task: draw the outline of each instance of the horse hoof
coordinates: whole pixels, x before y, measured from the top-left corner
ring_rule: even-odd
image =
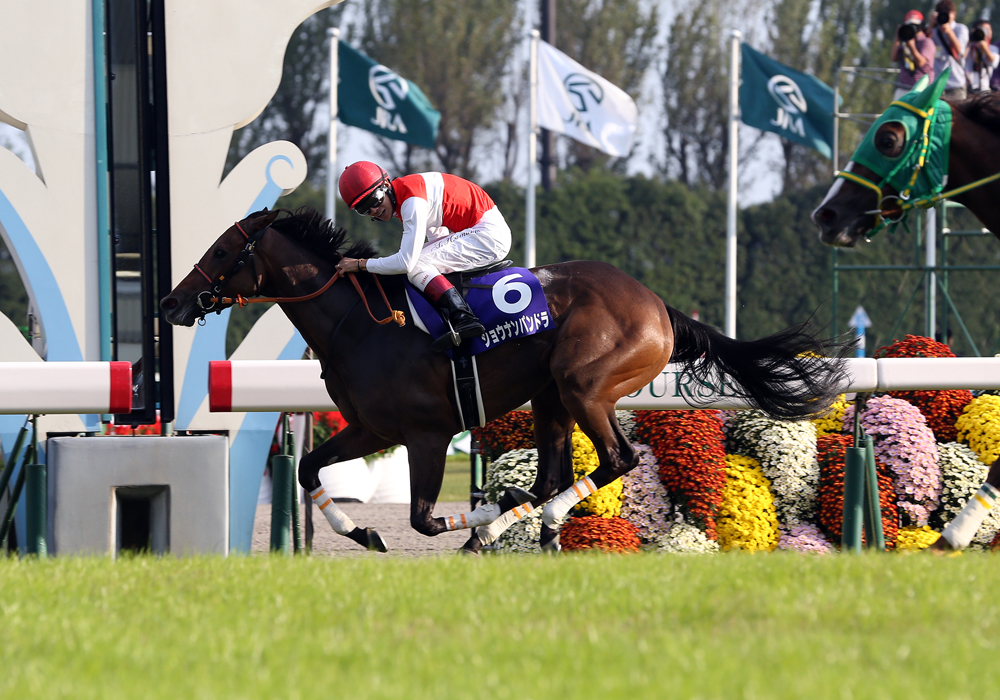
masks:
[[[458,555],[467,556],[478,557],[480,556],[480,552],[474,549],[464,546],[457,551]]]
[[[530,501],[535,500],[535,495],[529,491],[515,486],[508,486],[505,492],[505,495],[509,496],[516,501],[517,505],[521,505]]]
[[[458,551],[459,554],[472,555],[478,556],[483,545],[479,537],[475,532]]]
[[[376,551],[382,553],[387,553],[387,548],[386,543],[376,530],[370,528],[366,528],[365,533],[367,536],[367,549],[370,551]]]
[[[541,529],[540,540],[540,546],[543,552],[552,553],[558,553],[561,549],[559,537],[559,532],[543,524]]]

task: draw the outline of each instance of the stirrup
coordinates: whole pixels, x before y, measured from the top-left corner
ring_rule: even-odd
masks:
[[[460,345],[462,341],[462,337],[454,328],[448,318],[444,318],[447,328],[446,332],[441,336],[433,340],[431,344],[432,350],[442,352],[452,347],[456,347]]]

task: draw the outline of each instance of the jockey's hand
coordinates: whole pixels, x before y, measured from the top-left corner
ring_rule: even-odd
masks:
[[[337,267],[345,273],[353,272],[357,272],[365,270],[366,262],[364,259],[349,258],[345,257],[338,262]]]

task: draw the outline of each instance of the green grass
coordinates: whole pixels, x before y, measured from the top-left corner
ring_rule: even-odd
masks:
[[[167,559],[0,561],[0,698],[387,698],[408,700],[462,698],[888,698],[992,698],[1000,680],[997,666],[999,557],[967,554],[953,559],[916,555],[806,557],[795,555],[662,556],[648,554],[414,559],[355,559],[255,557]]]

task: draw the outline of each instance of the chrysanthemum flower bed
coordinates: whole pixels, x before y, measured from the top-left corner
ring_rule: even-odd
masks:
[[[930,513],[937,508],[941,491],[941,482],[937,446],[932,432],[927,426],[924,417],[916,407],[902,400],[887,395],[869,399],[866,409],[861,414],[861,424],[866,433],[874,438],[875,459],[887,467],[893,477],[898,506],[906,524],[920,526],[927,524]],[[850,406],[844,416],[845,430],[853,426],[855,406]]]
[[[889,391],[889,396],[907,401],[919,409],[938,442],[951,442],[957,439],[956,421],[965,407],[972,399],[972,393],[967,390],[945,390],[941,391]],[[943,358],[956,356],[947,345],[926,337],[907,335],[905,339],[878,349],[873,356],[877,358],[916,357],[934,357]]]
[[[820,470],[818,521],[833,543],[840,543],[842,536],[844,476],[846,449],[853,445],[853,437],[845,434],[823,436],[817,440],[817,458]],[[887,548],[892,549],[895,545],[898,529],[898,511],[892,479],[884,467],[876,460],[877,473],[879,485],[879,496],[884,540]]]
[[[560,541],[562,549],[566,551],[576,551],[588,549],[598,549],[615,552],[638,552],[641,544],[636,527],[623,518],[617,517],[583,516],[570,518],[563,525],[560,532]]]
[[[635,411],[637,439],[650,446],[660,465],[660,475],[668,491],[679,505],[688,522],[701,528],[709,539],[717,539],[716,518],[722,499],[721,491],[726,481],[722,423],[719,412],[707,410],[685,411]]]
[[[723,490],[717,526],[720,547],[724,550],[737,549],[748,551],[769,551],[776,548],[778,540],[778,522],[770,489],[771,483],[764,475],[759,463],[754,459],[737,455],[727,455],[726,460],[727,482]]]
[[[796,423],[774,420],[757,411],[616,411],[617,420],[636,451],[638,467],[573,507],[559,535],[564,549],[651,550],[674,553],[709,553],[723,550],[768,551],[780,548],[821,554],[839,549],[842,534],[844,455],[852,440],[855,405],[841,396],[826,415]],[[1000,456],[1000,396],[985,395],[969,400],[968,392],[909,392],[869,397],[861,416],[861,427],[874,441],[884,533],[887,548],[902,551],[927,548],[983,482],[991,462]],[[492,502],[511,484],[530,489],[538,465],[529,412],[513,412],[473,433],[492,459],[486,491]],[[496,549],[522,552],[539,551],[540,508],[508,529],[496,543]],[[885,357],[949,356],[947,348],[928,339],[911,337],[879,351]],[[576,429],[573,436],[573,469],[576,480],[594,472],[598,465],[597,453],[588,438]],[[1000,511],[989,515],[972,542],[973,547],[1000,549]],[[940,437],[953,434],[958,439],[939,443]]]
[[[513,450],[534,448],[533,423],[531,411],[511,411],[505,415],[488,423],[482,427],[472,428],[471,433],[472,439],[479,442],[481,450],[488,459],[498,459],[503,453]]]

